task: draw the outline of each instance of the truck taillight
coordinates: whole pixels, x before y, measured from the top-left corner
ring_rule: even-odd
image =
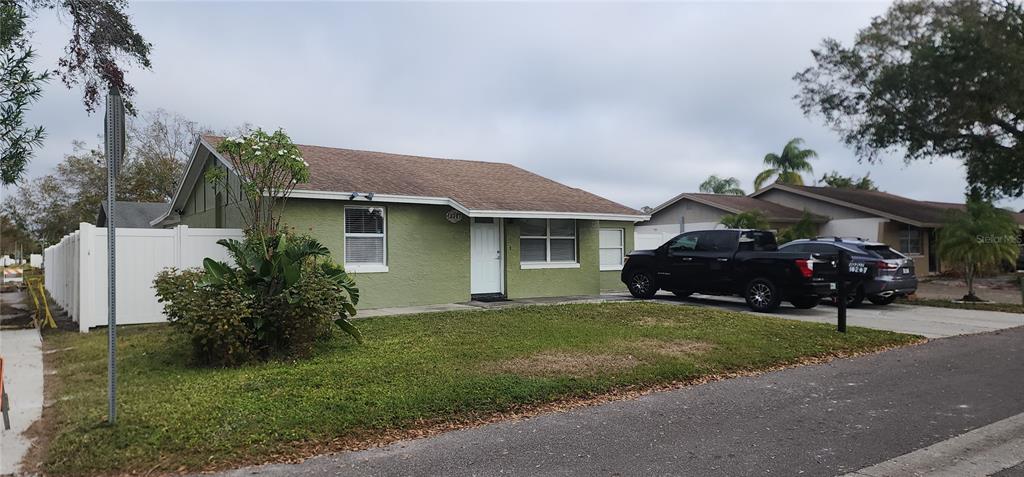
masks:
[[[796,262],[797,267],[803,277],[807,278],[811,278],[813,275],[813,260],[803,259],[797,259]]]
[[[891,270],[900,268],[898,264],[896,264],[884,261],[879,261],[878,264],[878,268],[881,269],[887,269]]]

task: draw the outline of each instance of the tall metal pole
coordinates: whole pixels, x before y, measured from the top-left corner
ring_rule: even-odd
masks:
[[[837,328],[839,332],[845,333],[847,330],[847,298],[848,292],[846,283],[849,273],[850,256],[844,251],[840,250],[837,262],[838,289],[837,292],[838,324]]]
[[[107,173],[107,199],[106,203],[107,227],[108,279],[108,423],[112,425],[116,423],[116,282],[116,256],[115,246],[116,242],[115,223],[116,179],[124,155],[124,112],[122,99],[117,88],[111,87],[107,99],[107,109],[105,117],[105,141]]]

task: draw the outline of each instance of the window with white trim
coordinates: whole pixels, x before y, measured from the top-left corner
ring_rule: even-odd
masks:
[[[907,224],[900,224],[899,235],[899,251],[908,254],[922,254],[922,246],[921,229]]]
[[[623,263],[624,251],[625,247],[624,242],[624,229],[618,228],[601,228],[599,234],[599,244],[600,270],[621,270]]]
[[[381,271],[386,265],[386,224],[385,209],[378,207],[344,207],[344,254],[346,269],[354,271]]]
[[[574,219],[522,219],[520,223],[520,263],[576,263],[576,223]]]

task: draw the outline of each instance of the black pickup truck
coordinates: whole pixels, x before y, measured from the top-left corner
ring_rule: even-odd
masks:
[[[808,253],[778,252],[773,232],[757,230],[722,229],[682,233],[654,250],[639,250],[629,254],[621,273],[621,279],[635,298],[651,298],[660,289],[668,290],[679,296],[687,296],[692,293],[743,296],[751,309],[760,312],[772,312],[785,300],[798,308],[811,308],[817,305],[821,298],[830,296],[836,287],[834,262],[817,258]]]

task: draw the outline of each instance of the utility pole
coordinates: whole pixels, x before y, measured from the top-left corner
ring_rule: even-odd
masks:
[[[112,425],[116,423],[116,266],[115,246],[116,242],[115,223],[116,179],[124,156],[125,134],[125,115],[122,97],[117,87],[110,87],[107,99],[104,129],[105,143],[105,154],[107,174],[107,235],[108,269],[108,423]]]

